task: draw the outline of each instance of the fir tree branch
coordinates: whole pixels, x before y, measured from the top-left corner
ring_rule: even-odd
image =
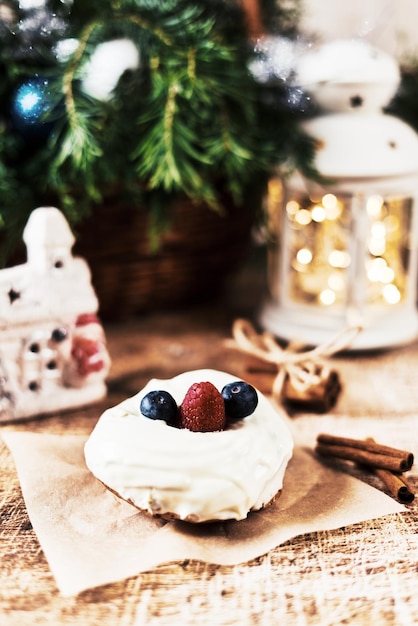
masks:
[[[144,204],[157,218],[151,227],[158,230],[164,224],[159,212],[168,199],[183,193],[220,211],[219,188],[241,199],[279,163],[290,162],[304,167],[311,156],[310,149],[296,131],[295,119],[285,111],[264,109],[260,104],[262,95],[248,69],[251,52],[247,39],[240,2],[220,0],[73,0],[64,13],[67,29],[65,36],[79,42],[67,61],[58,60],[54,45],[63,38],[62,32],[48,38],[48,44],[39,36],[35,57],[23,55],[22,38],[10,35],[0,38],[0,69],[5,77],[0,87],[0,215],[7,224],[22,222],[32,208],[50,199],[64,210],[72,223],[93,209],[101,197],[114,193],[147,198]],[[131,39],[137,47],[141,58],[140,68],[122,75],[109,101],[101,102],[83,92],[83,73],[99,44],[119,38]],[[10,101],[21,82],[36,75],[46,76],[51,88],[49,108],[41,126],[53,128],[48,136],[36,143],[28,139],[10,124]],[[295,26],[288,0],[260,0],[265,26],[271,25],[271,32],[289,34]]]
[[[98,27],[99,23],[95,22],[89,23],[81,34],[78,45],[74,52],[68,68],[64,73],[62,86],[65,99],[65,103],[70,125],[71,128],[76,129],[78,120],[73,92],[73,83],[76,72],[81,62],[89,39],[93,31]]]
[[[176,99],[179,92],[179,86],[176,82],[169,86],[168,95],[166,104],[163,125],[164,132],[163,133],[163,139],[167,156],[166,159],[168,169],[174,184],[180,184],[181,180],[181,176],[175,161],[173,150],[173,125],[176,109]]]
[[[187,72],[190,83],[194,83],[196,79],[196,49],[191,47],[188,51],[188,62],[187,66],[188,70]]]
[[[151,22],[137,15],[132,14],[127,16],[116,16],[116,20],[128,21],[134,24],[142,29],[152,33],[156,37],[163,43],[167,46],[172,45],[172,40],[166,35],[162,29],[151,24]]]

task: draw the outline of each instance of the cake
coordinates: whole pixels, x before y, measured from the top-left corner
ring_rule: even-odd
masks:
[[[262,393],[230,374],[216,370],[204,369],[186,372],[167,380],[152,379],[139,393],[106,410],[99,419],[85,445],[85,459],[88,468],[108,489],[140,510],[165,519],[178,519],[194,523],[221,520],[240,520],[246,518],[249,512],[262,509],[274,501],[281,493],[285,471],[293,449],[293,443],[285,418]],[[207,398],[205,411],[222,415],[217,393],[225,404],[225,420],[220,426],[209,419],[209,427],[199,424],[197,430],[193,430],[194,400],[193,392],[203,387],[213,390],[213,398]],[[166,417],[160,419],[144,415],[152,399],[162,391],[165,407],[172,415],[173,405],[167,409],[167,397],[175,407],[178,424]],[[246,400],[247,410],[232,416],[233,408],[228,402],[225,390],[241,391],[241,387],[250,394],[250,403]]]

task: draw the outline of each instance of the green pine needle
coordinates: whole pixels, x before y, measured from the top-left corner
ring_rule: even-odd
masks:
[[[162,205],[169,207],[169,200],[182,194],[221,211],[220,188],[240,201],[277,166],[291,159],[307,167],[312,155],[308,146],[297,139],[297,120],[286,112],[262,106],[262,91],[248,70],[251,55],[241,5],[238,1],[210,0],[72,0],[65,37],[78,43],[68,59],[59,61],[54,51],[63,34],[51,32],[48,40],[38,39],[37,55],[21,55],[22,43],[11,27],[3,38],[0,32],[0,68],[4,77],[0,86],[0,221],[10,229],[21,228],[30,210],[48,200],[61,207],[73,224],[96,209],[103,198],[116,193],[149,207],[151,228],[155,241],[159,230],[164,228]],[[104,102],[87,96],[82,90],[82,79],[92,55],[101,43],[127,37],[138,47],[141,66],[122,75],[109,101]],[[53,128],[45,139],[32,144],[10,124],[7,107],[21,81],[35,76],[48,77],[50,105],[43,120]],[[298,0],[281,0],[260,0],[265,22],[275,33],[296,34]]]

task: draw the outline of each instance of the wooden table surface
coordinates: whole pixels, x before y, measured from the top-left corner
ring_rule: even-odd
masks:
[[[418,497],[406,512],[331,531],[322,531],[299,536],[254,561],[236,566],[220,566],[193,561],[167,564],[120,582],[84,592],[75,597],[65,598],[60,595],[27,514],[12,458],[6,446],[0,443],[0,561],[1,565],[0,622],[2,626],[22,626],[36,624],[94,626],[162,626],[206,624],[212,626],[272,624],[306,625],[369,624],[407,626],[418,623]],[[223,340],[230,337],[232,322],[237,316],[252,319],[264,294],[263,267],[257,258],[231,282],[224,296],[207,306],[200,306],[180,311],[143,316],[121,323],[106,324],[107,339],[113,361],[107,398],[94,406],[21,424],[3,425],[0,430],[20,430],[64,434],[89,434],[103,409],[135,393],[152,377],[170,377],[190,368],[211,367],[241,374],[243,366],[242,355],[225,347]],[[369,429],[374,433],[379,428],[381,442],[412,450],[418,457],[418,390],[417,377],[418,347],[417,343],[388,352],[334,357],[333,364],[342,377],[343,389],[336,407],[326,414],[299,413],[292,416],[296,429],[313,440],[318,432],[342,432],[354,437]],[[412,484],[418,489],[418,472],[415,464],[410,475]]]

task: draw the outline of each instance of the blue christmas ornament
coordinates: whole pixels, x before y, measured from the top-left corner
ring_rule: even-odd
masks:
[[[12,101],[11,116],[15,127],[21,134],[27,138],[42,138],[47,136],[51,128],[51,123],[46,121],[46,114],[52,110],[52,100],[47,79],[38,77],[34,77],[23,83],[17,90]]]

